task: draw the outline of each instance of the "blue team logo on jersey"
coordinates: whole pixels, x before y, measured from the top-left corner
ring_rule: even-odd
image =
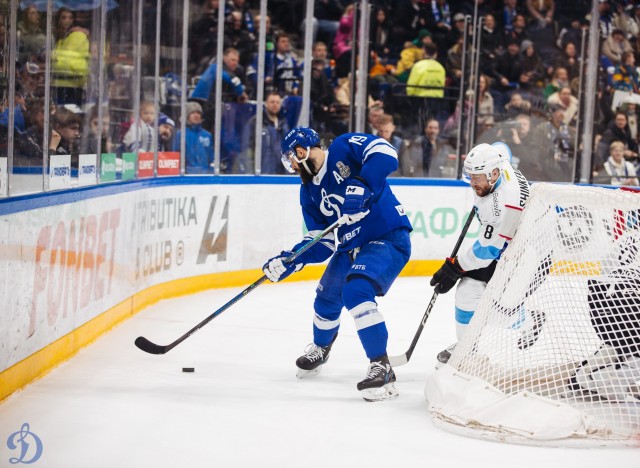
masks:
[[[16,464],[20,463],[25,464],[29,464],[34,463],[40,459],[43,451],[43,445],[40,439],[37,435],[30,431],[29,423],[24,423],[19,431],[12,433],[7,440],[7,447],[11,450],[19,450],[18,457],[11,457],[8,461],[12,464]]]

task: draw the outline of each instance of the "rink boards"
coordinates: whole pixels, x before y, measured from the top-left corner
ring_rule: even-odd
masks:
[[[260,268],[266,259],[298,242],[305,231],[298,200],[299,182],[296,178],[248,177],[171,177],[4,199],[0,203],[0,274],[2,278],[0,325],[0,399],[4,398],[69,357],[116,324],[158,300],[212,288],[248,285],[261,276]],[[404,275],[430,275],[452,249],[471,205],[471,192],[460,182],[398,181],[392,186],[413,224],[411,261],[403,271]],[[324,267],[320,265],[306,268],[290,280],[318,279]],[[471,241],[478,235],[476,222],[466,237]]]

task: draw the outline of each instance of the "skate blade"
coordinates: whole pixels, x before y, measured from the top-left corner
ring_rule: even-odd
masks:
[[[304,379],[308,378],[313,377],[319,374],[322,366],[318,366],[317,368],[310,370],[306,370],[298,368],[296,375],[297,379]]]
[[[361,391],[362,396],[365,401],[372,402],[396,399],[399,395],[393,383],[389,383],[381,387],[365,389]]]

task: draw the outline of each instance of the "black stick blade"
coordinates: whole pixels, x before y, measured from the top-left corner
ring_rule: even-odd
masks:
[[[167,346],[158,345],[141,336],[135,340],[135,345],[140,349],[145,352],[158,355],[161,354],[165,354],[167,351]]]

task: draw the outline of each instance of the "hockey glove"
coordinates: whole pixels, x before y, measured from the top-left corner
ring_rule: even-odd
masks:
[[[430,282],[430,286],[435,286],[435,291],[439,294],[443,294],[449,291],[463,275],[464,271],[460,266],[456,257],[452,258],[447,258],[445,262],[437,272],[435,273]]]
[[[371,190],[366,186],[364,182],[358,179],[352,179],[346,189],[345,198],[343,205],[343,215],[347,215],[347,224],[353,224],[363,219],[369,212],[369,205],[371,200],[372,194]]]
[[[290,263],[283,262],[294,253],[290,251],[284,251],[279,255],[272,258],[263,265],[262,270],[269,280],[273,282],[278,282],[286,278],[293,273],[300,270],[304,267],[304,263],[298,263],[294,262]]]

